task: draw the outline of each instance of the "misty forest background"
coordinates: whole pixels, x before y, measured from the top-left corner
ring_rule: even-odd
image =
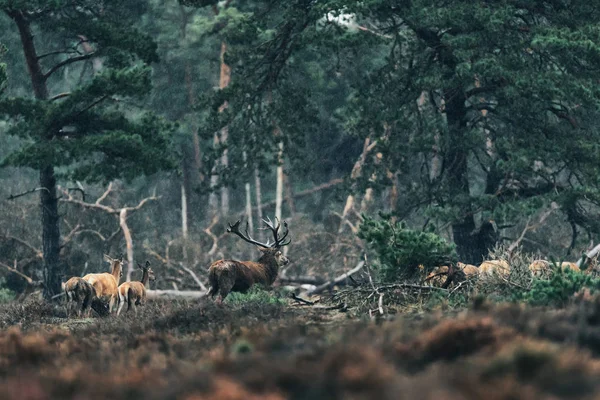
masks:
[[[225,232],[228,222],[252,220],[251,231],[260,238],[259,218],[278,216],[289,223],[292,243],[287,250],[292,262],[282,277],[334,277],[354,267],[366,250],[358,232],[367,225],[371,241],[377,242],[378,220],[402,229],[435,233],[456,245],[457,260],[477,264],[495,247],[517,245],[525,252],[575,261],[598,240],[600,229],[600,80],[600,9],[590,1],[568,0],[443,1],[257,1],[55,0],[0,0],[0,160],[0,286],[16,293],[41,289],[47,299],[60,292],[60,282],[71,276],[107,269],[101,254],[123,255],[136,262],[150,261],[158,277],[152,288],[198,289],[189,269],[204,281],[209,263],[219,258],[256,258],[256,250]],[[128,269],[125,277],[137,280],[138,273]]]

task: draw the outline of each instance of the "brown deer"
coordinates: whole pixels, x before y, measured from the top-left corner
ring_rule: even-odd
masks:
[[[154,273],[150,267],[149,261],[146,261],[145,267],[138,263],[138,267],[143,271],[141,281],[131,282],[126,282],[120,285],[118,289],[119,295],[119,305],[117,314],[119,316],[123,307],[127,302],[127,313],[133,307],[135,313],[137,316],[137,305],[144,305],[146,298],[146,286],[148,285],[148,281],[154,281],[155,277]]]
[[[94,287],[96,293],[96,297],[104,302],[108,302],[109,308],[109,313],[111,313],[118,300],[118,287],[120,279],[122,275],[123,257],[119,259],[114,259],[107,255],[104,255],[104,260],[111,264],[111,273],[103,273],[87,274],[82,278]]]
[[[211,286],[207,294],[214,298],[219,293],[218,303],[222,302],[231,291],[238,292],[245,292],[255,284],[271,285],[277,277],[280,267],[289,263],[289,259],[281,253],[280,248],[291,243],[291,239],[285,240],[289,233],[287,224],[284,220],[285,233],[279,238],[279,231],[280,225],[278,220],[275,227],[268,217],[264,222],[266,226],[273,234],[274,242],[261,243],[250,237],[246,223],[245,235],[239,231],[240,219],[233,225],[229,224],[227,232],[235,234],[247,242],[258,246],[258,250],[262,253],[260,258],[256,262],[252,261],[220,260],[213,262],[209,268],[209,282]]]
[[[78,318],[82,315],[89,317],[91,313],[91,306],[92,302],[96,296],[95,288],[87,281],[80,277],[73,277],[63,284],[63,288],[66,296],[66,308],[67,316],[70,316],[74,303],[76,306]]]

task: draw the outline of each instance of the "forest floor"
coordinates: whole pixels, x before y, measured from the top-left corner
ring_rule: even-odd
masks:
[[[266,303],[251,302],[216,305],[206,300],[191,302],[151,301],[137,315],[82,319],[66,319],[63,308],[32,300],[0,307],[0,397],[7,400],[60,399],[442,399],[591,399],[600,397],[600,298],[592,298],[559,310],[534,308],[516,304],[493,305],[481,300],[463,310],[417,312],[376,319],[351,317],[347,312],[296,306],[285,302]]]

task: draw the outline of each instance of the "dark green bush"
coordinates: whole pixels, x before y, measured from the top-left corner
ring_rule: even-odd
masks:
[[[560,307],[567,305],[569,301],[575,293],[584,288],[589,288],[593,292],[600,289],[600,280],[584,273],[568,269],[555,268],[549,280],[539,279],[534,279],[530,290],[524,293],[524,298],[529,304],[538,305]]]
[[[435,267],[456,261],[456,254],[454,244],[449,243],[433,232],[427,232],[408,229],[404,222],[392,222],[390,216],[380,214],[381,219],[376,220],[365,216],[360,228],[358,236],[366,241],[367,245],[377,258],[374,264],[382,281],[394,281],[413,278],[419,271],[419,265],[423,265],[428,272]]]

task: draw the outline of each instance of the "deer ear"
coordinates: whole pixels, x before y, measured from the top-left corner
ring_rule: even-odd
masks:
[[[144,268],[138,261],[137,265],[139,269],[143,269]]]
[[[146,264],[146,268],[149,268],[150,267],[150,263],[147,259]]]
[[[111,263],[114,260],[111,257],[106,254],[104,254],[103,257],[104,261]]]
[[[269,248],[262,246],[257,246],[257,248],[259,251],[264,253],[264,252],[268,251]]]

